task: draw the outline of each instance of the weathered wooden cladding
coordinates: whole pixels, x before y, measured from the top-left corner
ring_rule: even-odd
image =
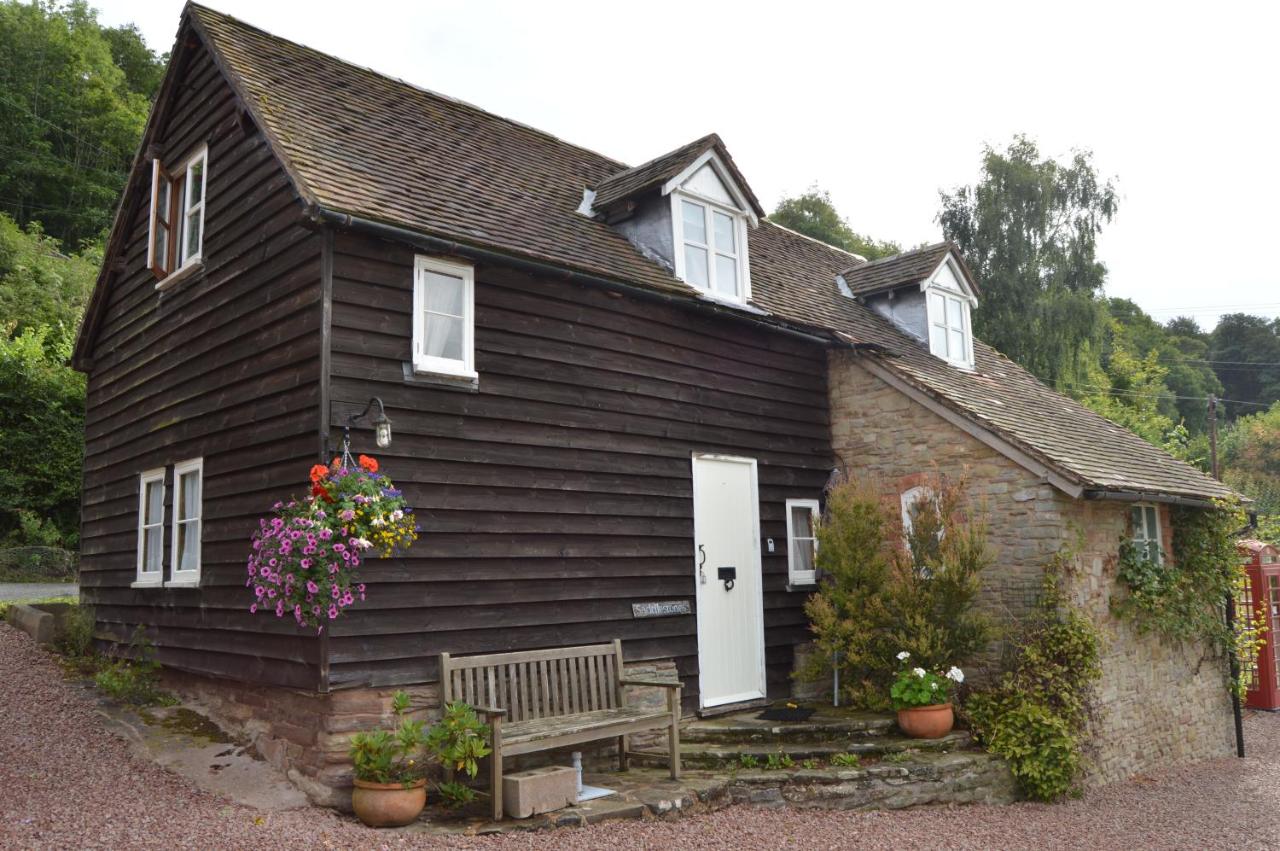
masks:
[[[433,680],[437,653],[495,652],[622,639],[629,660],[675,658],[691,705],[697,701],[697,636],[694,616],[634,619],[631,602],[694,598],[691,456],[694,451],[752,456],[759,461],[762,537],[776,540],[775,553],[763,552],[768,683],[772,695],[787,692],[793,645],[806,637],[802,595],[787,590],[785,498],[818,496],[832,467],[823,347],[745,323],[489,265],[476,272],[476,366],[481,378],[474,389],[404,381],[404,364],[410,360],[413,249],[351,232],[337,233],[333,267],[331,425],[338,428],[374,394],[385,400],[396,438],[380,455],[417,510],[423,537],[406,558],[366,561],[369,600],[336,623],[329,640],[330,683],[334,688]],[[361,426],[352,432],[356,450],[373,451],[371,431]]]
[[[321,236],[303,225],[301,204],[260,134],[239,119],[236,97],[202,48],[192,54],[158,137],[164,162],[175,163],[202,143],[210,146],[202,270],[160,293],[146,267],[148,177],[142,196],[121,226],[129,229],[122,272],[113,279],[94,346],[88,384],[81,574],[85,600],[95,606],[101,633],[126,642],[136,625],[145,625],[163,663],[188,670],[254,682],[314,689],[322,687],[318,640],[292,623],[248,612],[243,567],[256,520],[278,499],[300,488],[300,473],[317,455],[316,425],[320,410]],[[201,589],[133,589],[137,544],[138,478],[141,471],[195,457],[204,458]],[[172,516],[172,473],[166,487],[166,520]],[[170,559],[170,528],[165,524],[165,560]]]

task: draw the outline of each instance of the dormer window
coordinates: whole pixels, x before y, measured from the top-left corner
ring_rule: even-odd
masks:
[[[718,174],[713,157],[691,169],[691,173],[674,185],[671,192],[676,244],[675,261],[677,276],[711,296],[741,302],[750,298],[749,276],[746,255],[748,217],[741,204]]]
[[[929,348],[932,354],[958,366],[971,369],[974,364],[970,309],[972,298],[966,293],[952,261],[948,259],[941,266],[925,287],[927,302]]]
[[[683,277],[685,281],[705,291],[738,300],[742,299],[740,241],[738,233],[741,216],[709,204],[677,196],[680,205],[683,248]]]

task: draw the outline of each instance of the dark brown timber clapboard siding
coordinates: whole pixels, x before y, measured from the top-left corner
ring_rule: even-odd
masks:
[[[163,663],[193,671],[261,683],[316,689],[321,686],[318,641],[289,622],[248,612],[243,570],[251,531],[271,504],[297,490],[316,454],[321,382],[321,235],[302,226],[302,205],[259,132],[238,115],[236,98],[205,50],[191,49],[157,139],[163,161],[174,164],[205,142],[209,146],[203,270],[161,294],[146,267],[148,206],[145,197],[119,226],[130,229],[123,253],[124,269],[112,282],[92,353],[88,379],[81,577],[85,600],[95,606],[101,632],[125,641],[136,625],[145,625]],[[143,471],[196,457],[205,459],[201,589],[133,589],[137,548],[138,476]],[[166,481],[165,561],[169,564],[172,470]],[[141,193],[149,198],[149,172]]]
[[[435,680],[437,653],[490,652],[622,639],[628,660],[675,658],[691,705],[697,700],[697,636],[694,616],[633,619],[631,602],[694,598],[691,454],[696,451],[749,456],[759,459],[761,536],[777,541],[776,553],[763,552],[767,668],[771,695],[787,692],[793,645],[806,639],[803,594],[787,591],[785,499],[819,496],[831,466],[823,347],[761,328],[707,317],[696,312],[489,266],[476,268],[476,388],[470,390],[404,381],[404,363],[410,359],[413,249],[344,231],[334,241],[331,424],[337,428],[373,394],[382,397],[394,426],[394,445],[379,454],[417,511],[423,535],[409,557],[366,562],[369,599],[336,623],[329,640],[330,684],[335,688]],[[372,432],[364,426],[352,433],[356,450],[372,451]]]

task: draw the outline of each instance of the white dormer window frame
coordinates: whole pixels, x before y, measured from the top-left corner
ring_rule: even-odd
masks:
[[[676,276],[703,292],[707,297],[736,304],[746,303],[752,297],[748,251],[748,229],[759,224],[749,202],[714,151],[707,151],[663,186],[663,194],[670,196],[673,233],[673,257]],[[728,194],[732,203],[710,197],[691,185],[692,179],[705,166],[709,166]],[[705,264],[704,275],[699,275],[686,258],[686,251],[703,254]],[[726,280],[730,275],[734,278],[731,291],[727,291]],[[686,215],[690,226],[686,229]]]
[[[931,354],[963,369],[973,369],[975,365],[971,313],[971,308],[977,305],[977,300],[964,284],[964,277],[952,258],[948,256],[920,286],[925,295],[927,319],[927,340]],[[948,280],[939,280],[949,270]]]

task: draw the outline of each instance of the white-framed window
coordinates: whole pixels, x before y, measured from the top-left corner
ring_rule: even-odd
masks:
[[[138,522],[136,572],[135,586],[160,586],[163,581],[163,550],[165,483],[165,468],[157,468],[140,473],[139,481]]]
[[[202,493],[202,459],[198,458],[174,464],[171,551],[171,584],[199,584],[201,561]]]
[[[1157,564],[1163,563],[1163,551],[1158,507],[1152,504],[1139,503],[1132,506],[1130,510],[1130,539],[1140,557]]]
[[[471,265],[418,255],[415,262],[413,345],[413,363],[415,371],[464,378],[477,378],[474,366],[474,269]]]
[[[677,217],[677,275],[688,283],[713,296],[736,301],[745,301],[749,294],[745,259],[746,237],[745,217],[733,208],[674,192],[674,212]]]
[[[159,158],[153,160],[151,201],[147,263],[151,271],[162,284],[176,279],[178,273],[196,266],[202,258],[207,190],[208,146],[201,148],[170,170]]]
[[[926,289],[929,343],[931,353],[958,366],[971,368],[974,363],[970,309],[971,301],[960,281],[960,277],[948,259],[939,269]]]
[[[914,516],[924,507],[934,507],[935,497],[933,489],[927,485],[918,485],[903,492],[900,496],[901,519],[904,537],[909,538],[914,526]]]
[[[819,515],[819,502],[814,499],[791,499],[786,501],[789,585],[794,586],[804,586],[816,583],[816,560],[818,545],[816,534],[816,528]]]

